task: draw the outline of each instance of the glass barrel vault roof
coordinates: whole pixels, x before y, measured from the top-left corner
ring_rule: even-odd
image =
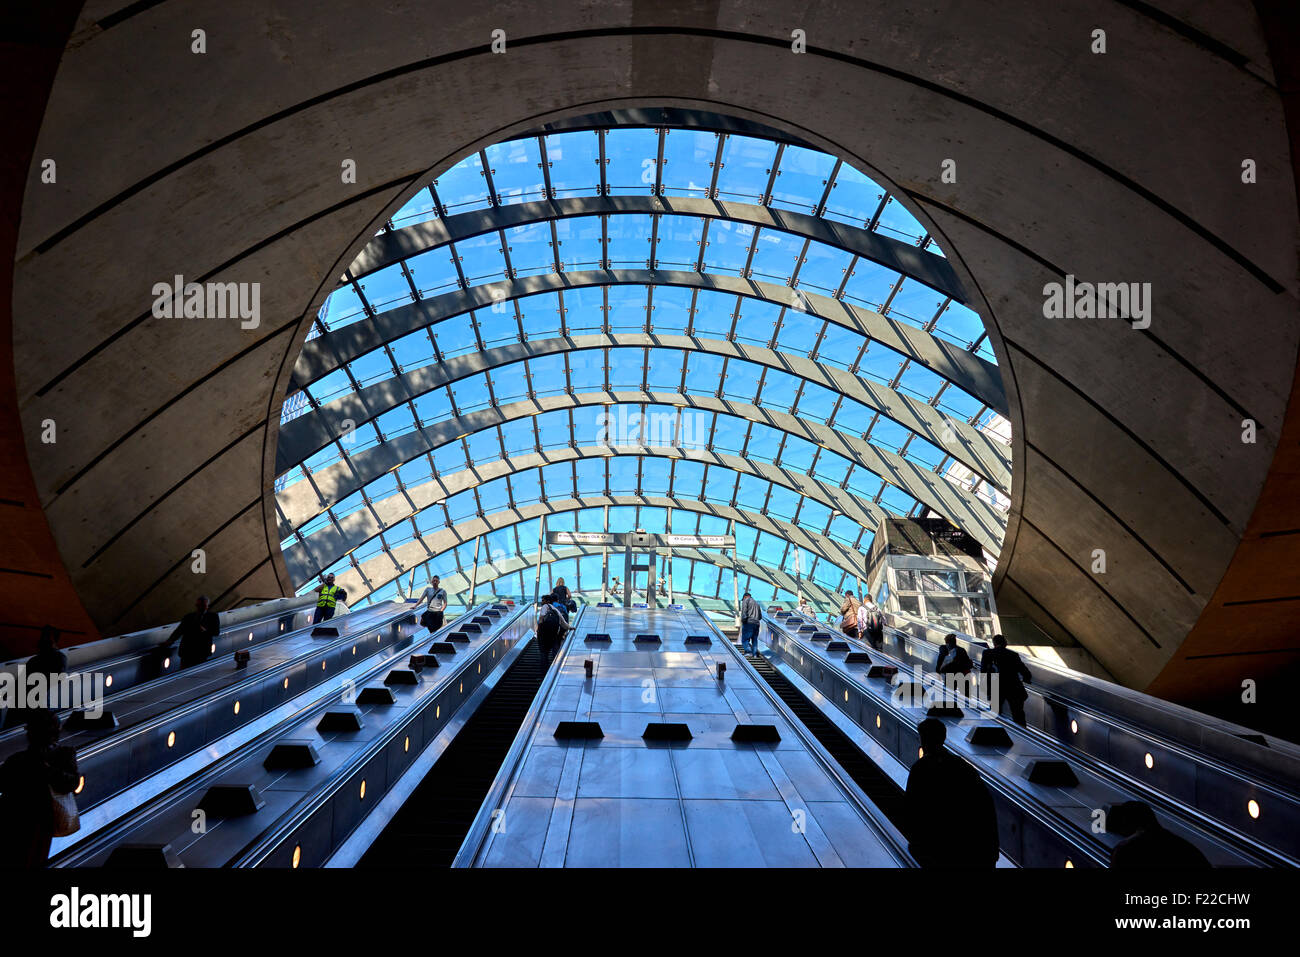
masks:
[[[985,546],[995,553],[1007,504],[1010,452],[1006,419],[970,386],[899,343],[920,337],[995,364],[981,318],[957,298],[860,252],[868,241],[911,247],[931,263],[944,255],[925,228],[881,186],[831,155],[776,139],[690,128],[611,127],[523,136],[472,154],[432,181],[391,218],[372,243],[410,252],[359,257],[319,312],[282,412],[281,452],[309,416],[344,423],[324,440],[296,442],[276,481],[283,552],[300,592],[327,570],[348,578],[354,606],[419,589],[433,573],[464,585],[481,532],[478,585],[502,595],[531,595],[542,512],[550,529],[736,534],[739,586],[762,600],[790,600],[796,577],[815,599],[855,585],[879,515],[945,514],[959,525],[969,512],[945,506],[951,494],[992,516]],[[731,559],[697,552],[672,558],[673,596],[729,603],[733,587]],[[545,553],[547,581],[563,576],[575,591],[600,593],[601,556]],[[825,300],[902,332],[901,340],[803,306]],[[357,465],[368,450],[417,449],[377,475]],[[446,428],[494,411],[495,422],[450,436]],[[446,304],[481,287],[493,290],[485,305]],[[384,331],[360,338],[341,332],[364,322]],[[970,433],[989,446],[981,460],[968,452]],[[922,471],[951,489],[937,492],[914,477]]]

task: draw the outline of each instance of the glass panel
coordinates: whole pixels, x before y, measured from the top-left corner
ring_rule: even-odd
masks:
[[[920,573],[919,577],[922,590],[929,592],[956,592],[961,590],[961,576],[959,572],[951,571],[931,571],[927,570]]]
[[[825,191],[829,175],[835,164],[834,158],[822,152],[795,146],[787,146],[783,153],[778,176],[773,188],[771,205],[810,214],[815,212]]]

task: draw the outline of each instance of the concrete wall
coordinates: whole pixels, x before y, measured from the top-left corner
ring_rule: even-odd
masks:
[[[289,2],[132,5],[91,0],[64,54],[34,155],[58,159],[57,184],[29,175],[16,260],[14,344],[19,398],[32,473],[67,570],[100,628],[120,631],[177,615],[200,587],[226,604],[288,590],[270,495],[281,396],[315,308],[389,211],[468,151],[549,120],[620,106],[667,105],[729,113],[793,132],[891,184],[937,236],[988,322],[1007,387],[1015,436],[1011,524],[997,576],[1000,608],[1073,636],[1119,679],[1143,687],[1167,664],[1219,583],[1249,522],[1280,436],[1297,356],[1296,201],[1283,111],[1260,28],[1249,3],[938,2],[916,9],[886,0],[815,3],[795,14],[788,3],[600,2],[550,5],[393,2],[363,13],[354,5]],[[261,326],[244,331],[236,321],[152,319],[150,287],[179,273],[189,280],[261,282]],[[1085,280],[1151,282],[1152,327],[1139,332],[1121,320],[1045,320],[1042,287],[1071,273]],[[60,423],[57,444],[39,443],[38,423],[48,417]],[[357,161],[358,184],[340,183],[342,160]],[[207,53],[190,53],[191,30],[206,30]],[[491,30],[506,30],[507,53],[490,53]],[[191,571],[191,551],[208,555],[202,583]],[[1257,163],[1258,183],[1241,183],[1242,159]],[[1106,30],[1107,53],[1091,53],[1093,29]],[[957,161],[957,183],[940,181],[944,159]],[[807,53],[790,51],[793,29],[806,31]],[[1241,442],[1244,418],[1257,422],[1258,442]],[[1092,572],[1094,549],[1106,551],[1106,574]]]

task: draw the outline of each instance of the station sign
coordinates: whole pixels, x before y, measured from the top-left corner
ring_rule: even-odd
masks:
[[[672,534],[661,536],[664,545],[671,547],[712,547],[727,548],[734,547],[735,541],[734,536]]]
[[[611,533],[596,532],[548,531],[546,535],[548,544],[557,545],[616,545],[616,536]]]
[[[561,531],[547,531],[546,542],[552,545],[629,546],[640,548],[680,547],[703,548],[735,548],[735,537],[727,535],[700,535],[678,534],[660,535],[641,532],[617,533]]]

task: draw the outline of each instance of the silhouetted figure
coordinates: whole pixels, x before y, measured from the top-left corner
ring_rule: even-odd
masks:
[[[990,793],[973,766],[943,747],[947,732],[942,722],[928,717],[917,726],[923,755],[913,764],[909,773],[905,798],[905,834],[909,841],[909,851],[922,868],[991,868],[996,866],[999,848],[996,814]]]
[[[742,597],[740,608],[740,642],[742,646],[742,651],[751,656],[757,656],[757,643],[762,616],[761,607],[747,590]]]
[[[74,748],[58,746],[60,726],[57,716],[51,711],[40,709],[28,712],[26,724],[27,749],[12,755],[0,765],[0,868],[44,868],[48,860],[52,839],[56,831],[55,795],[69,795],[78,787],[79,775]]]
[[[556,602],[553,593],[542,598],[538,610],[537,626],[536,630],[541,672],[544,676],[557,656],[565,633],[569,630],[569,625],[561,608]]]
[[[195,606],[196,610],[184,616],[164,646],[168,647],[180,640],[179,652],[182,669],[206,662],[211,655],[214,642],[220,631],[220,623],[217,614],[209,610],[209,599],[205,596],[201,596],[196,599]]]
[[[957,644],[956,634],[951,633],[945,636],[945,643],[937,655],[935,669],[939,674],[969,674],[972,669],[972,662],[967,652]]]
[[[431,635],[443,626],[445,610],[447,606],[447,595],[445,589],[440,587],[440,577],[435,575],[424,591],[417,605],[423,603],[427,603],[427,607],[420,619],[421,625],[425,627]]]
[[[857,637],[857,619],[858,601],[852,591],[846,591],[840,611],[841,618],[840,630],[849,637]]]
[[[993,636],[994,647],[983,654],[981,658],[981,672],[986,673],[996,673],[998,677],[998,692],[1000,699],[1009,705],[1013,720],[1023,728],[1026,724],[1025,710],[1024,705],[1028,695],[1023,683],[1031,681],[1031,675],[1018,654],[1008,649],[1005,637],[1001,633]]]
[[[38,641],[38,649],[36,654],[26,662],[27,675],[42,674],[48,677],[65,673],[67,669],[67,656],[58,649],[59,630],[47,625],[42,628]]]
[[[1114,869],[1204,869],[1212,867],[1204,854],[1190,842],[1162,827],[1149,805],[1140,801],[1127,801],[1112,808],[1107,820],[1107,829],[1110,833],[1129,835],[1111,851],[1110,867]]]

